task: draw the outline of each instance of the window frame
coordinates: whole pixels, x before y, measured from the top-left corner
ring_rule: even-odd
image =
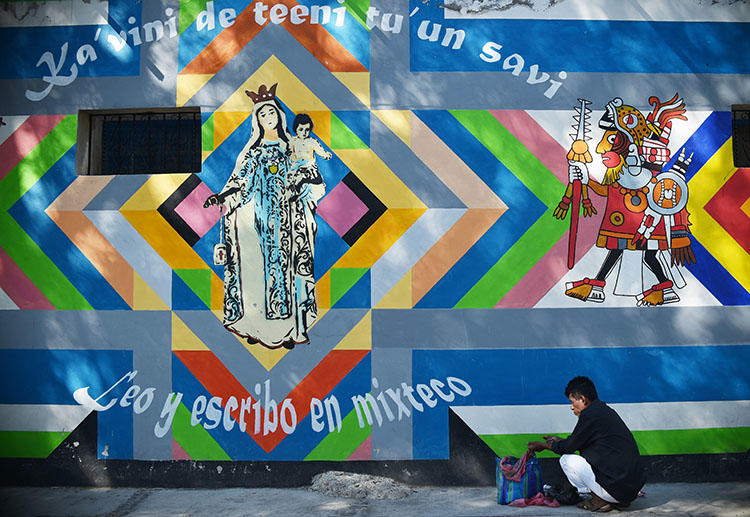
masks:
[[[92,176],[106,176],[144,174],[153,174],[200,173],[202,166],[202,123],[200,106],[187,106],[170,108],[162,107],[78,110],[77,139],[75,170],[77,175]],[[101,172],[102,164],[101,152],[103,139],[103,130],[96,131],[93,120],[98,117],[129,115],[135,116],[174,115],[192,114],[197,114],[198,126],[195,132],[196,138],[194,153],[198,166],[198,170],[155,170],[112,172]],[[97,149],[99,150],[99,157],[95,156]]]

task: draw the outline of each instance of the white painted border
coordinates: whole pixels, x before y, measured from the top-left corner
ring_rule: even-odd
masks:
[[[637,21],[674,21],[697,22],[750,22],[750,4],[743,2],[736,2],[732,4],[718,4],[712,6],[710,0],[565,0],[553,6],[537,10],[533,10],[524,6],[519,6],[504,10],[491,10],[480,13],[462,13],[449,9],[444,9],[445,19],[519,19],[542,20],[614,20]]]
[[[83,420],[91,411],[87,408],[77,405],[50,405],[2,404],[0,408],[0,431],[64,432],[70,432],[76,429]]]
[[[670,402],[610,404],[632,431],[750,427],[750,400],[736,401]],[[515,405],[493,406],[451,406],[452,410],[478,435],[530,434],[550,434],[571,433],[577,420],[567,404],[560,405]]]

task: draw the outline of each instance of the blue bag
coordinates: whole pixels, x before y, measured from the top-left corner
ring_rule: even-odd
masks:
[[[498,492],[497,500],[498,504],[508,504],[517,499],[532,497],[543,490],[543,484],[541,470],[535,454],[527,451],[520,459],[512,456],[505,456],[501,459],[496,457],[496,477]]]

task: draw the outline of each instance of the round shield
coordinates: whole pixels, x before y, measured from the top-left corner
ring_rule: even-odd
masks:
[[[670,171],[660,173],[653,178],[647,196],[649,207],[657,213],[663,215],[672,215],[680,211],[686,206],[688,198],[688,186],[686,180],[680,175]]]

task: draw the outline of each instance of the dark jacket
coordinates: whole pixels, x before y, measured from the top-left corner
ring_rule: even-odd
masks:
[[[635,499],[645,482],[645,472],[636,442],[631,432],[616,412],[600,400],[595,400],[580,413],[579,420],[570,436],[553,444],[551,448],[556,454],[569,454],[578,451],[592,467],[597,482],[612,496],[622,503],[627,503]]]

